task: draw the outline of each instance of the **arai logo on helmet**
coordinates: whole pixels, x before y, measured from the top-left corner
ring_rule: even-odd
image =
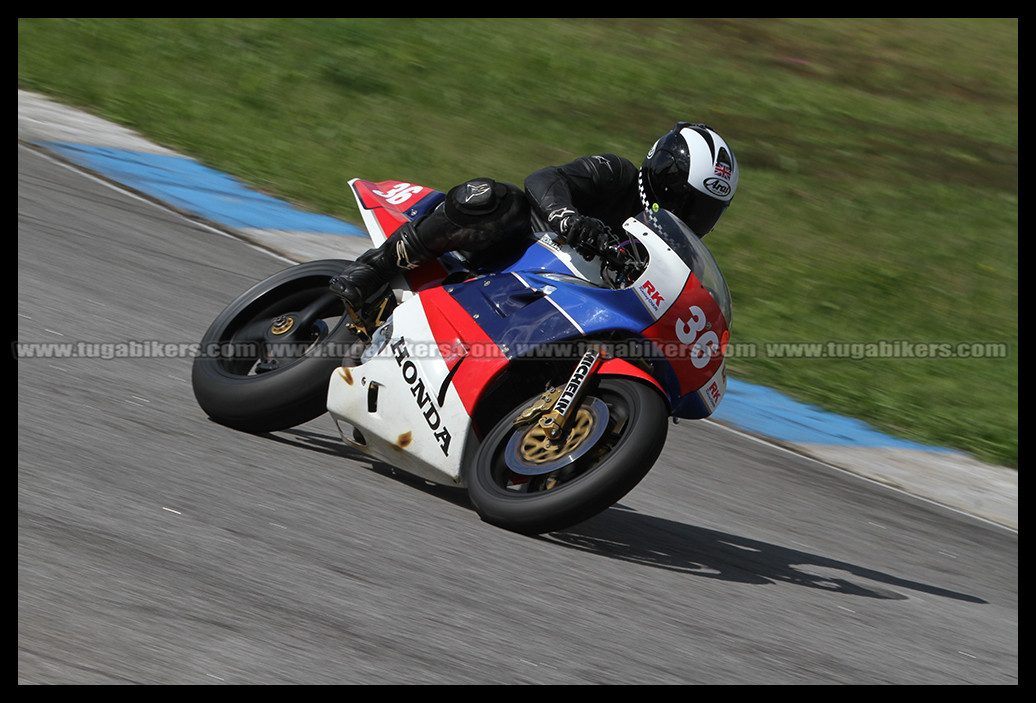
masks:
[[[711,193],[722,198],[729,196],[731,191],[731,188],[729,183],[722,179],[717,177],[705,178],[702,183],[703,187]]]

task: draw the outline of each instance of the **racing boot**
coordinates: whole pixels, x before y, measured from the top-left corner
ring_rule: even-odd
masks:
[[[329,288],[341,298],[357,312],[384,293],[391,279],[395,274],[415,268],[431,260],[436,256],[421,240],[414,222],[403,223],[382,245],[365,252],[329,281]]]

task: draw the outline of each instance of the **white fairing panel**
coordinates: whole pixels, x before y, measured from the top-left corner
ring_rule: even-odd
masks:
[[[395,309],[385,328],[387,335],[375,335],[368,358],[358,366],[337,368],[330,380],[327,405],[347,444],[391,465],[436,483],[460,484],[461,465],[470,419],[457,392],[448,381],[449,370],[429,327],[419,297],[413,297]],[[351,428],[358,430],[361,440],[355,438]]]
[[[629,218],[623,226],[626,233],[640,241],[648,251],[649,259],[648,265],[631,287],[635,290],[639,298],[654,319],[660,319],[677,299],[686,284],[691,269],[677,256],[673,255],[671,250],[665,242],[642,222]]]

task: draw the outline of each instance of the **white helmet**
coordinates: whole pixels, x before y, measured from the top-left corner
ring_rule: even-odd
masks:
[[[655,142],[640,168],[640,192],[643,205],[649,213],[662,207],[682,219],[700,238],[712,230],[733,198],[738,182],[738,167],[732,151],[723,138],[706,125],[680,122],[672,130]]]

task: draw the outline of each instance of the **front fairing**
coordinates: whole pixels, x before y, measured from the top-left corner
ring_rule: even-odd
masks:
[[[654,290],[650,295],[658,307],[654,310],[655,322],[643,331],[644,338],[652,341],[664,361],[654,363],[660,375],[667,378],[665,386],[671,394],[673,414],[678,417],[699,418],[712,414],[725,394],[726,381],[723,354],[728,344],[732,310],[730,293],[723,275],[715,259],[701,240],[675,216],[663,210],[655,213],[642,213],[625,224],[626,231],[654,247],[652,262],[660,267],[657,271],[651,264],[634,285],[642,295]],[[664,249],[656,248],[660,240]]]
[[[507,264],[484,270],[475,278],[447,286],[447,290],[509,358],[576,358],[579,344],[586,340],[609,340],[615,356],[633,361],[647,370],[667,395],[675,417],[704,418],[714,411],[726,390],[722,351],[726,344],[731,313],[730,295],[720,269],[706,247],[677,219],[664,211],[649,218],[645,213],[630,219],[623,225],[626,234],[641,245],[648,256],[648,265],[632,285],[621,289],[606,287],[600,276],[600,261],[587,262],[556,243],[550,234],[538,233],[536,242]]]

